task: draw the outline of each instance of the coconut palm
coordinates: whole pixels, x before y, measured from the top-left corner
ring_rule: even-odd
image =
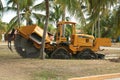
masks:
[[[45,58],[44,53],[45,43],[45,39],[47,31],[49,18],[49,0],[45,0],[46,10],[46,19],[44,29],[42,40],[42,46],[41,44],[40,55],[41,59],[44,59]]]
[[[2,36],[1,35],[1,34],[5,34],[5,33],[7,29],[7,23],[3,22],[2,21],[0,18],[0,40]]]
[[[20,0],[9,0],[8,3],[8,4],[12,4],[12,6],[8,7],[8,10],[17,11],[18,9],[19,13],[19,17],[18,16],[18,15],[12,18],[10,22],[9,23],[9,27],[8,25],[10,31],[13,27],[17,26],[17,21],[18,23],[20,20],[22,25],[24,21],[25,23],[26,21],[26,25],[30,25],[33,24],[33,20],[37,19],[35,20],[37,20],[36,23],[38,22],[38,24],[42,22],[41,21],[44,23],[43,21],[45,20],[45,15],[38,13],[36,13],[37,9],[38,11],[43,10],[44,10],[44,7],[41,7],[46,3],[43,2],[36,5],[34,5],[35,0],[24,0],[24,2],[23,4],[23,0],[22,1]],[[18,8],[16,8],[16,6],[19,1],[19,11]],[[18,17],[19,19],[19,21],[18,21]]]
[[[3,5],[1,0],[0,1],[0,10],[3,9]]]
[[[91,19],[95,21],[97,18],[98,20],[99,15],[105,16],[108,15],[108,14],[112,5],[113,7],[115,4],[116,2],[117,4],[117,0],[86,0],[86,4],[89,4],[87,6],[89,14],[90,14]]]
[[[54,22],[57,27],[57,25],[58,21],[59,22],[62,15],[62,12],[60,8],[60,5],[53,4],[55,5],[51,6],[53,7],[53,11],[50,11],[50,21]]]
[[[3,5],[1,0],[0,1],[0,20],[2,15],[3,9]]]
[[[7,25],[4,21],[3,23],[1,19],[0,20],[0,30],[2,31],[6,31],[6,25]]]
[[[12,4],[13,8],[10,9],[15,9],[17,12],[17,20],[16,18],[17,22],[17,26],[21,27],[20,26],[20,2],[22,5],[22,1],[18,0],[8,0],[7,4],[10,5],[8,4]]]
[[[35,0],[31,0],[31,3],[30,0],[28,0],[26,6],[25,4],[24,8],[22,8],[21,18],[22,20],[26,20],[26,25],[30,25],[33,24],[33,19],[32,21],[33,16],[36,20],[40,21],[41,20],[44,24],[45,20],[45,15],[38,13],[35,12],[40,11],[45,11],[45,6],[44,8],[45,2],[44,1],[36,5],[34,5]]]
[[[114,19],[113,18],[114,22],[113,20],[114,24],[114,30],[116,30],[114,34],[116,39],[119,35],[120,37],[120,3],[119,5],[115,7],[115,9],[113,13]],[[116,10],[116,8],[117,8],[117,9]]]
[[[3,5],[1,0],[0,1],[0,30],[4,30],[5,28],[4,29],[4,24],[1,19],[3,10]]]
[[[80,0],[55,0],[55,4],[56,3],[61,5],[61,9],[63,12],[63,20],[65,20],[65,15],[66,17],[65,13],[66,15],[66,10],[73,16],[77,17],[75,18],[77,19],[82,23],[80,24],[84,24],[82,25],[86,24],[85,15],[84,17],[84,12],[82,11],[83,9],[83,3],[82,2],[84,1]]]
[[[99,21],[100,23],[100,18],[108,16],[110,11],[111,11],[111,7],[115,5],[117,2],[117,0],[86,0],[86,4],[88,4],[87,7],[89,15],[89,20],[88,18],[89,22],[90,23],[86,26],[88,27],[89,25],[90,28],[93,27],[97,29],[97,26],[100,31],[100,25]],[[99,22],[99,26],[98,24]],[[99,30],[98,32],[100,32]]]

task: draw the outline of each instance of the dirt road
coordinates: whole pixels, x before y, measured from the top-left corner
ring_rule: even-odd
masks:
[[[47,59],[43,60],[37,59],[25,59],[21,58],[14,50],[14,53],[10,52],[7,47],[6,45],[0,45],[0,80],[67,80],[68,78],[75,77],[79,77],[95,75],[101,74],[116,73],[120,72],[120,62],[112,62],[109,60],[55,60]]]

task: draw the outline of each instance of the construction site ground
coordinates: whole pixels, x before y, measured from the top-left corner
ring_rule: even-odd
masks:
[[[12,53],[7,47],[7,42],[0,42],[0,80],[67,80],[68,78],[79,77],[91,76],[98,75],[107,74],[116,73],[120,73],[120,59],[118,59],[120,56],[120,50],[107,50],[101,51],[98,53],[102,53],[106,55],[106,59],[98,60],[80,60],[76,59],[68,60],[64,60],[46,59],[43,60],[39,59],[24,59],[19,56],[14,49],[14,48],[12,45],[13,51]],[[113,42],[112,47],[119,47],[120,49],[120,43],[114,43]]]

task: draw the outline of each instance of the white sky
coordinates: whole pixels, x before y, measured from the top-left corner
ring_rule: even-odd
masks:
[[[3,22],[7,22],[7,24],[10,20],[11,19],[15,16],[15,13],[11,12],[6,12],[8,13],[3,13],[2,20]],[[6,6],[5,1],[6,0],[2,0],[3,6],[5,7]]]

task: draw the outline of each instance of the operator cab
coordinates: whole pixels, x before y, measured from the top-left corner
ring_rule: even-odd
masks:
[[[66,21],[68,22],[64,21],[61,21],[63,22],[59,22],[57,25],[57,29],[56,38],[56,42],[59,43],[69,42],[70,38],[72,34],[75,34],[75,24],[77,23],[71,22]]]

